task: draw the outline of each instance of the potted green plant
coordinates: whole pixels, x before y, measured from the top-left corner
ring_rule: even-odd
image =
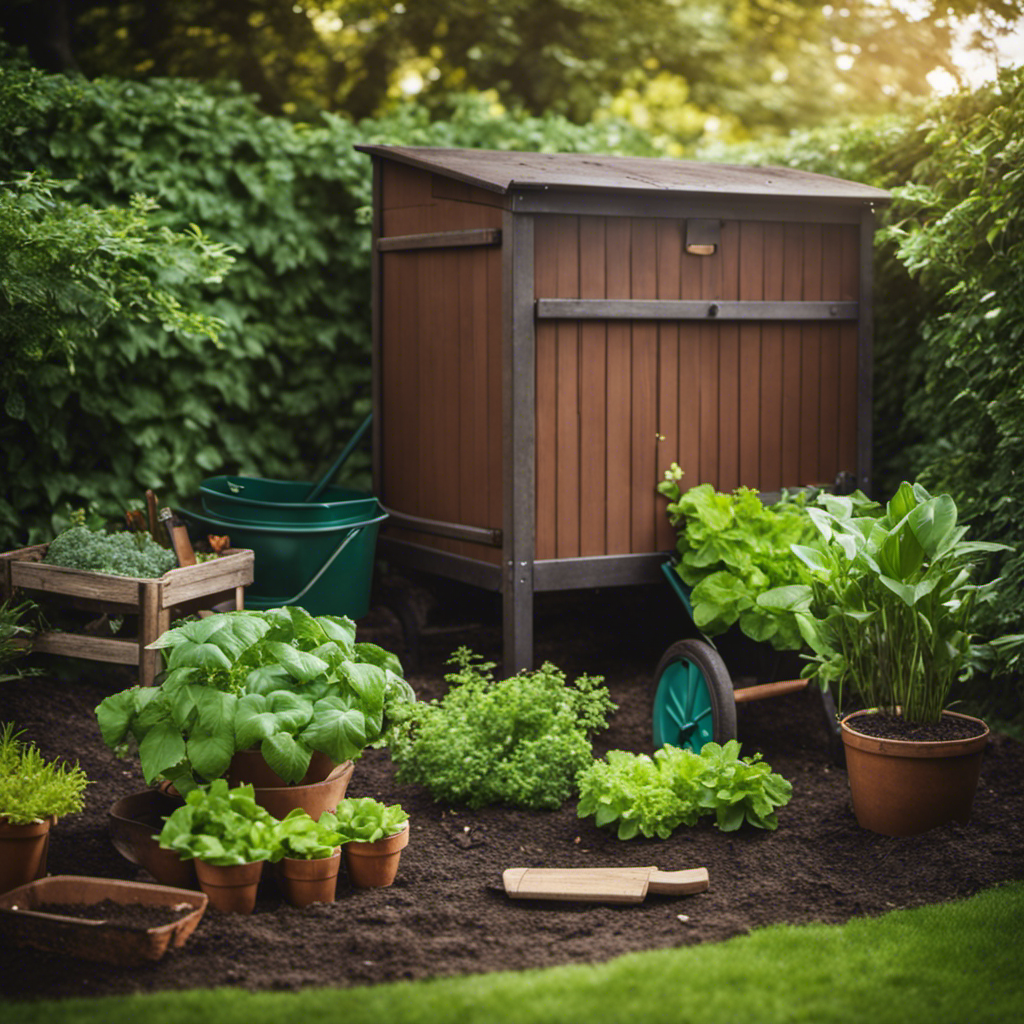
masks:
[[[966,540],[967,527],[958,524],[956,504],[950,495],[931,496],[923,487],[903,482],[881,518],[841,517],[824,508],[808,510],[825,544],[816,546],[794,545],[792,550],[811,572],[812,583],[778,588],[758,597],[763,608],[793,614],[811,651],[809,674],[824,686],[851,687],[865,708],[841,720],[854,811],[861,826],[894,836],[917,834],[947,821],[968,819],[989,730],[983,721],[946,710],[952,684],[980,662],[984,647],[973,638],[970,621],[977,601],[985,598],[994,584],[978,584],[974,578],[981,561],[1004,546]]]
[[[188,793],[184,804],[169,815],[159,835],[160,847],[176,852],[183,860],[194,859],[200,888],[208,895],[211,905],[225,912],[251,913],[255,905],[257,890],[265,862],[280,859],[281,847],[277,840],[277,820],[256,803],[252,785],[245,785],[230,789],[225,779],[216,779],[206,788],[195,788]]]
[[[369,797],[359,798],[347,798],[340,803],[335,813],[326,815],[323,820],[338,833],[349,877],[353,885],[363,888],[390,886],[395,879],[402,850],[408,845],[409,837],[408,815],[399,804],[386,805]]]
[[[46,760],[35,745],[23,742],[13,723],[5,723],[0,731],[0,893],[42,877],[45,872],[50,827],[62,816],[82,811],[84,805],[84,792],[89,780],[78,764]]]
[[[340,834],[330,824],[333,815],[326,811],[317,821],[301,808],[296,808],[277,824],[276,837],[281,857],[276,863],[277,877],[285,898],[294,906],[303,907],[313,902],[333,902],[341,860]]]
[[[299,800],[314,817],[338,804],[351,773],[351,764],[367,746],[385,743],[395,706],[416,700],[413,691],[401,677],[401,667],[395,656],[372,644],[355,642],[355,625],[348,617],[312,616],[296,606],[267,610],[219,613],[169,630],[152,645],[164,651],[166,670],[152,688],[133,687],[105,698],[95,710],[103,738],[112,749],[122,753],[135,743],[147,783],[165,778],[183,795],[202,783],[225,777],[232,783],[253,782],[259,793],[314,786],[333,773],[335,788],[317,803]],[[276,805],[271,810],[282,818],[291,807]]]

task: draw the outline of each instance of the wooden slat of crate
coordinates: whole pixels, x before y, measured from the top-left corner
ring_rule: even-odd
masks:
[[[75,570],[42,562],[48,546],[38,545],[0,554],[0,595],[7,598],[15,588],[61,596],[76,604],[116,613],[139,614],[138,636],[132,639],[94,636],[74,633],[44,632],[33,638],[31,644],[33,651],[127,665],[138,665],[140,685],[151,685],[160,665],[160,652],[145,649],[170,625],[171,609],[203,598],[216,599],[232,593],[236,609],[243,607],[244,587],[253,581],[254,554],[251,550],[241,549],[226,552],[217,559],[173,570],[158,579],[144,579]]]

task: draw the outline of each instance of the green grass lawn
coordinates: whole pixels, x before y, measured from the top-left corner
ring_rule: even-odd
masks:
[[[1024,883],[1012,883],[956,903],[893,912],[881,918],[853,920],[842,926],[774,926],[719,944],[630,955],[608,963],[347,989],[312,989],[297,994],[255,993],[226,989],[58,1002],[0,1003],[0,1018],[7,1024],[54,1021],[82,1024],[169,1024],[175,1022],[222,1024],[278,1024],[302,1021],[330,1024],[399,1024],[479,1022],[483,1024],[600,1024],[604,1022],[693,1024],[803,1022],[810,1024],[921,1024],[991,1022],[1009,1024],[1024,1015]]]

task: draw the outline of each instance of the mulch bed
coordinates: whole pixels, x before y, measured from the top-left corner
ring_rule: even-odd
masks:
[[[336,902],[295,910],[283,902],[268,872],[252,916],[225,915],[210,909],[186,945],[145,968],[120,968],[24,949],[0,948],[0,994],[11,999],[57,998],[221,986],[274,990],[374,984],[395,980],[601,961],[630,952],[720,941],[772,923],[839,922],[901,908],[958,899],[1001,882],[1024,878],[1024,747],[998,734],[989,742],[971,822],[942,827],[918,838],[888,838],[859,829],[851,812],[845,771],[832,760],[816,695],[804,692],[738,707],[738,727],[744,755],[761,751],[773,768],[793,783],[794,794],[773,834],[749,828],[723,835],[709,823],[678,831],[671,839],[622,841],[576,816],[574,801],[553,813],[494,807],[474,811],[436,804],[418,787],[397,785],[387,751],[369,751],[357,764],[348,794],[400,802],[411,813],[412,831],[394,886],[356,892],[341,875]],[[101,742],[91,709],[104,697],[131,682],[120,669],[96,664],[66,662],[54,675],[0,684],[0,720],[14,720],[47,756],[76,756],[92,780],[85,813],[61,820],[51,836],[48,872],[149,881],[113,849],[107,831],[107,810],[116,799],[145,787],[136,762],[117,760]],[[594,749],[650,750],[650,678],[662,650],[682,634],[681,613],[662,589],[631,588],[569,595],[538,595],[537,660],[551,660],[571,673],[603,673],[619,710]],[[510,901],[501,887],[502,870],[515,866],[569,867],[652,864],[666,870],[705,866],[711,875],[708,893],[683,897],[650,896],[641,905],[555,904]],[[460,643],[499,661],[501,632],[494,600],[453,592],[442,595],[420,639],[418,665],[409,680],[423,699],[443,693],[444,660]],[[395,616],[380,606],[361,625],[362,636],[395,648],[402,640]],[[734,677],[745,669],[730,661]]]

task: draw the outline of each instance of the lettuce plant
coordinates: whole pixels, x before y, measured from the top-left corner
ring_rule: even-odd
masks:
[[[134,687],[105,698],[95,710],[105,743],[120,753],[136,743],[146,782],[168,778],[183,795],[200,783],[224,776],[234,752],[258,746],[270,767],[290,784],[299,781],[307,771],[313,751],[320,751],[338,762],[357,758],[366,746],[385,742],[396,708],[415,701],[414,693],[400,675],[401,667],[396,657],[375,645],[355,642],[355,625],[349,618],[330,616],[313,617],[300,608],[291,606],[267,611],[228,612],[187,623],[165,633],[151,646],[164,650],[166,670],[159,685],[148,688]]]
[[[272,862],[280,859],[284,852],[278,838],[278,822],[262,807],[255,802],[253,785],[243,785],[230,790],[225,779],[217,779],[206,789],[197,788],[190,791],[183,806],[176,808],[166,820],[158,838],[160,847],[175,851],[183,860],[198,859],[214,865],[227,866],[266,860]]]
[[[330,857],[342,842],[342,837],[333,824],[335,820],[332,812],[324,812],[318,820],[313,819],[304,808],[294,808],[275,826],[276,841],[282,857],[294,859],[321,859]]]
[[[613,750],[581,773],[578,780],[580,795],[577,811],[579,818],[593,816],[598,827],[616,825],[618,838],[627,840],[637,836],[667,838],[681,825],[694,826],[702,816],[714,815],[716,826],[723,831],[735,831],[745,823],[773,831],[778,825],[775,809],[790,802],[792,785],[770,768],[758,754],[741,759],[739,741],[731,740],[724,745],[707,742],[700,753],[667,745],[651,756]]]
[[[820,542],[810,511],[817,507],[831,508],[837,516],[868,515],[880,508],[860,492],[843,498],[815,490],[784,492],[779,502],[765,506],[756,490],[742,487],[730,494],[717,491],[707,483],[682,491],[678,485],[682,472],[674,463],[657,489],[669,499],[667,514],[678,533],[676,570],[684,582],[693,589],[690,595],[694,622],[707,636],[719,636],[736,623],[754,641],[770,643],[776,650],[800,650],[805,644],[795,617],[776,607],[769,608],[758,602],[759,595],[778,587],[810,583],[810,575],[805,565],[791,553],[793,544],[812,546]]]
[[[477,808],[498,802],[535,809],[555,809],[573,794],[575,777],[592,759],[591,735],[607,726],[607,717],[614,707],[600,677],[583,676],[568,686],[564,673],[548,662],[535,672],[523,672],[502,681],[493,680],[493,663],[483,662],[466,648],[459,648],[448,661],[459,669],[446,676],[451,688],[441,700],[413,706],[393,731],[390,746],[399,781],[424,785],[436,800]]]
[[[386,805],[369,797],[343,799],[334,813],[328,812],[321,818],[339,836],[338,842],[342,844],[349,842],[373,842],[401,831],[410,816],[399,804]]]

